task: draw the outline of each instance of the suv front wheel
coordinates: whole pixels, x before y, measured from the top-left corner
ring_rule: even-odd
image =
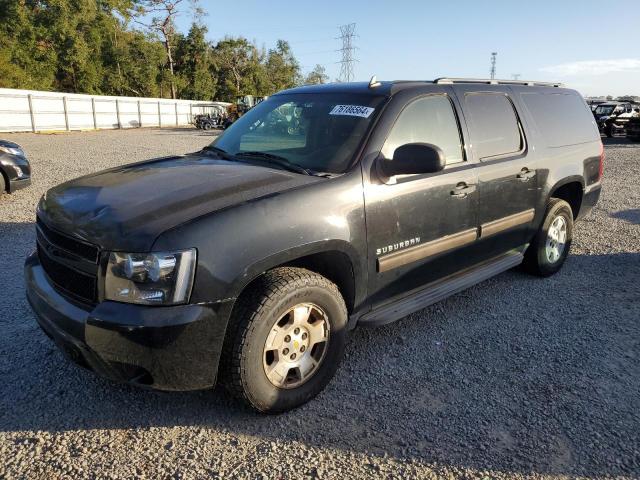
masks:
[[[278,413],[300,406],[321,392],[333,376],[342,358],[346,341],[347,311],[344,301],[336,285],[320,275],[302,268],[282,267],[269,271],[255,281],[238,300],[230,321],[221,360],[221,373],[224,384],[233,395],[243,400],[256,410],[267,413]]]
[[[570,250],[573,230],[573,213],[571,207],[566,201],[556,198],[551,198],[547,206],[545,217],[543,223],[526,251],[523,265],[526,270],[536,275],[545,277],[556,273],[562,266]]]

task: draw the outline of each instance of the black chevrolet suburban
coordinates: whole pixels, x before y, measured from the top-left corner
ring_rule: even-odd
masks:
[[[296,88],[273,95],[245,114],[209,146],[200,151],[113,168],[53,187],[42,198],[37,209],[37,249],[25,263],[26,291],[40,326],[73,361],[110,379],[165,390],[204,389],[219,382],[258,411],[275,413],[301,405],[320,392],[338,369],[348,333],[353,327],[389,323],[519,264],[534,275],[547,276],[559,271],[569,252],[575,222],[591,210],[600,196],[604,151],[593,116],[580,94],[553,83],[441,78],[434,81],[403,81],[336,84]]]

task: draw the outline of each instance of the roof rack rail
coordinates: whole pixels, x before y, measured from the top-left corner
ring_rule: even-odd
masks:
[[[433,83],[438,84],[474,83],[481,83],[495,85],[515,85],[538,86],[559,87],[563,87],[563,83],[553,82],[527,81],[528,80],[511,80],[489,79],[461,78],[452,78],[442,77],[434,80]]]

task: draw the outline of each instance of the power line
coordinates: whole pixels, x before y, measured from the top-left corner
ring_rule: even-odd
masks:
[[[358,60],[354,58],[354,51],[356,48],[353,42],[354,37],[356,37],[355,31],[356,23],[350,23],[339,27],[340,32],[341,34],[339,38],[342,40],[342,48],[339,50],[342,54],[342,58],[340,62],[341,66],[339,77],[340,81],[349,82],[353,80],[354,76],[354,70],[353,65]]]
[[[496,71],[496,62],[497,52],[492,52],[491,57],[491,62],[490,77],[491,79],[495,79]]]

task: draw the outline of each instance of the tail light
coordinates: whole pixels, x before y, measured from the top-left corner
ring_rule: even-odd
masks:
[[[602,179],[604,171],[605,152],[603,143],[601,141],[600,148],[599,165],[598,180]]]

